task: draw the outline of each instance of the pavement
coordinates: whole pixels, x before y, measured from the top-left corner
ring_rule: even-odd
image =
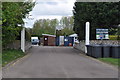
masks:
[[[5,78],[117,78],[118,76],[118,69],[107,64],[105,64],[101,62],[86,56],[82,54],[77,50],[71,47],[57,47],[37,46],[33,46],[26,56],[20,59],[16,62],[8,67],[3,69],[2,74],[3,74],[2,77]]]

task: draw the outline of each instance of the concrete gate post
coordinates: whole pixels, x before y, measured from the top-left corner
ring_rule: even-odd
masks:
[[[90,45],[89,44],[90,32],[89,28],[90,30],[90,23],[88,22],[86,22],[86,27],[85,40],[85,45]],[[85,46],[85,53],[87,53],[87,47]]]
[[[25,28],[23,28],[21,32],[21,49],[24,53],[25,51]]]

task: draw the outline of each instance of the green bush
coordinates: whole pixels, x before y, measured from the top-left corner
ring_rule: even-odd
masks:
[[[109,35],[109,39],[112,40],[118,40],[118,35]]]

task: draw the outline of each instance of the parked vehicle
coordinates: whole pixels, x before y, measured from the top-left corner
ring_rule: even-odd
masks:
[[[38,45],[39,44],[39,40],[38,37],[31,37],[31,41],[33,45]]]

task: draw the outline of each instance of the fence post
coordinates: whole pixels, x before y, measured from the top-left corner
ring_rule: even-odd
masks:
[[[90,45],[89,44],[90,32],[89,27],[90,29],[90,23],[88,22],[86,22],[86,27],[85,40],[85,45]],[[85,46],[85,53],[87,53],[87,47]]]
[[[25,51],[25,29],[24,27],[21,31],[21,49],[24,53]]]

